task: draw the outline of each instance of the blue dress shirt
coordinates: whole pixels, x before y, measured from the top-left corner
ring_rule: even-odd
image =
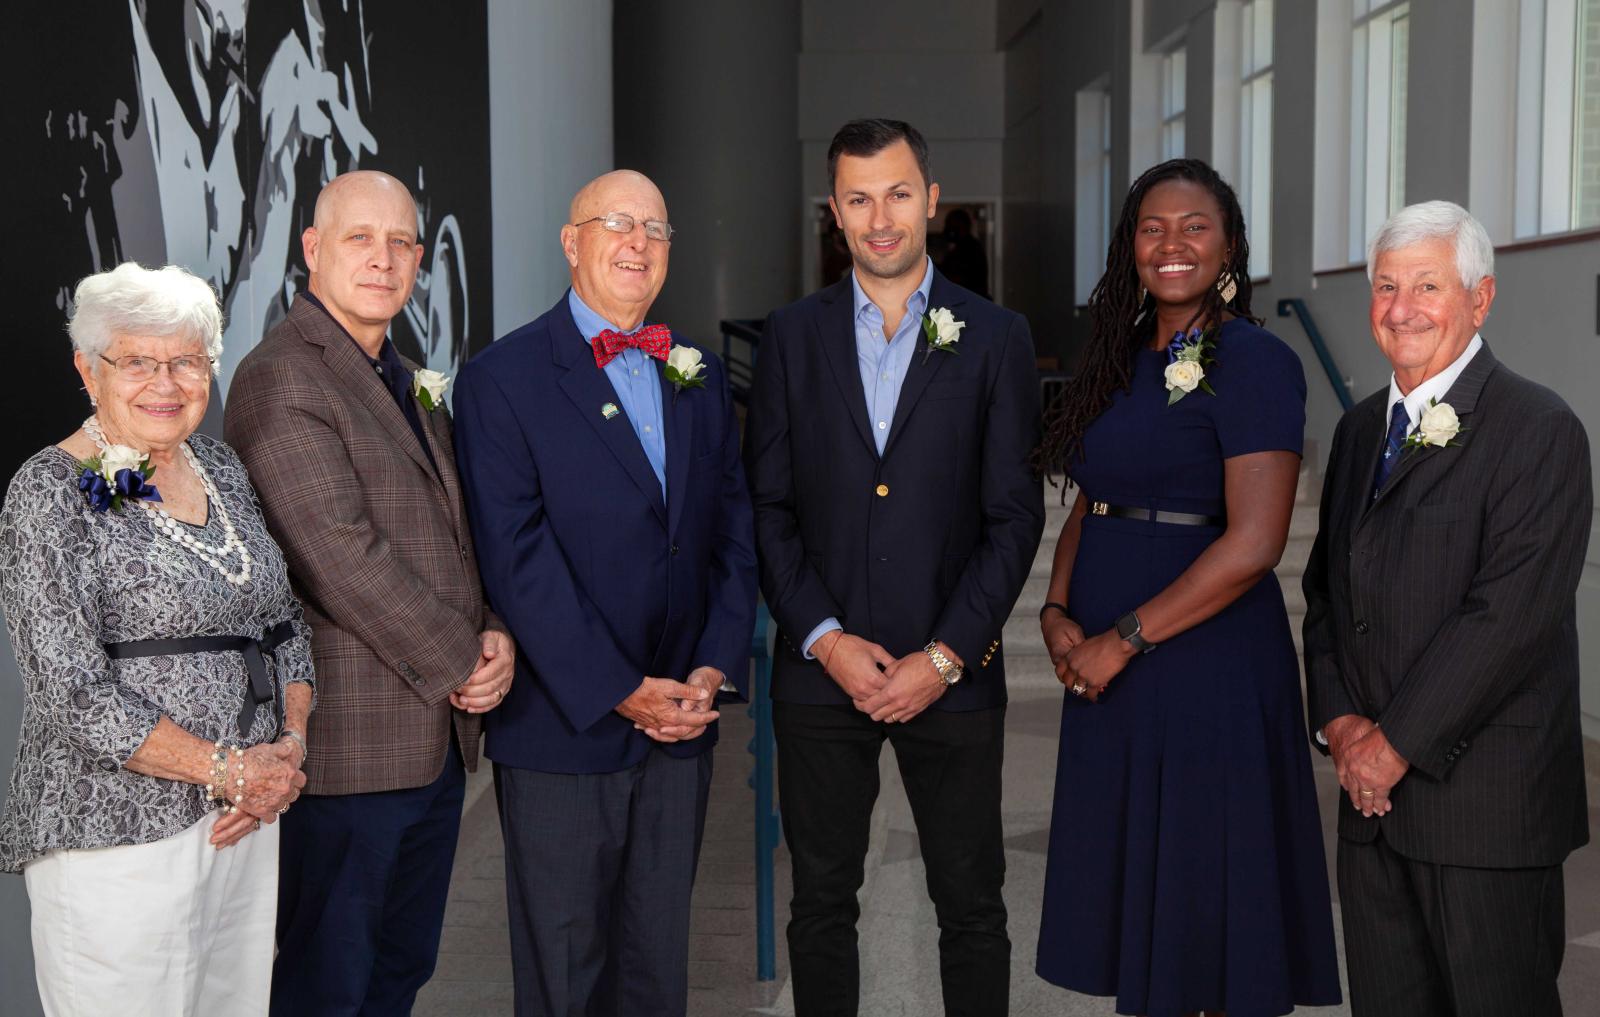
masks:
[[[659,365],[636,347],[623,351],[603,369],[618,397],[621,409],[629,421],[661,486],[663,499],[666,500],[664,418]],[[579,332],[587,345],[604,330],[625,331],[587,306],[573,290],[568,290],[568,305]]]
[[[922,320],[927,311],[932,280],[932,260],[925,259],[925,271],[919,286],[907,299],[904,314],[892,336],[885,341],[884,330],[885,316],[863,291],[856,273],[851,274],[854,309],[853,319],[859,368],[874,440],[880,457],[884,451],[902,387],[922,330]],[[815,627],[802,643],[802,651],[807,658],[814,658],[810,648],[823,634],[842,627],[837,618],[829,617]]]

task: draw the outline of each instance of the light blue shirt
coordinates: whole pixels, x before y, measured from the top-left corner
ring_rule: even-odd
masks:
[[[639,349],[631,348],[623,351],[603,368],[617,395],[621,409],[630,423],[661,486],[664,502],[666,497],[664,419],[661,386],[659,378],[660,366]],[[574,290],[568,289],[568,304],[578,330],[587,345],[604,330],[623,331],[619,326],[606,320],[586,305]]]
[[[851,274],[854,309],[853,319],[859,368],[872,432],[879,456],[884,452],[902,387],[922,332],[922,320],[928,309],[932,278],[932,262],[926,259],[925,272],[919,285],[906,301],[905,312],[892,336],[885,340],[884,331],[885,316],[863,291],[856,273]],[[810,648],[823,634],[843,627],[835,617],[829,617],[814,628],[801,645],[806,658],[813,658]]]

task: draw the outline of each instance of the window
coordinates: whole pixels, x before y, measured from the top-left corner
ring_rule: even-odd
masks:
[[[1364,261],[1367,240],[1389,215],[1403,207],[1405,199],[1406,111],[1409,38],[1408,3],[1379,0],[1354,0],[1351,59],[1348,234],[1346,251],[1351,262]]]
[[[1249,271],[1253,278],[1260,279],[1270,272],[1272,111],[1273,97],[1272,46],[1274,0],[1249,0],[1242,6],[1240,22],[1240,85],[1238,194],[1244,215],[1251,247]]]
[[[1111,98],[1109,90],[1102,85],[1078,92],[1076,96],[1076,161],[1075,292],[1077,305],[1085,304],[1102,274],[1110,238],[1111,176]]]
[[[1517,22],[1514,231],[1517,238],[1600,226],[1600,0],[1522,0]]]
[[[1163,56],[1161,60],[1161,160],[1184,157],[1185,151],[1186,65],[1186,49],[1179,48]]]

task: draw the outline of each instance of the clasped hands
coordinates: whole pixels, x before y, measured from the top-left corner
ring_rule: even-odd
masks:
[[[499,630],[487,629],[480,634],[480,657],[465,682],[450,694],[451,705],[470,714],[483,713],[498,706],[510,688],[514,674],[516,653],[514,642],[508,634]]]
[[[299,745],[285,736],[276,742],[259,744],[244,750],[244,785],[236,811],[221,816],[213,827],[209,842],[219,850],[237,843],[264,824],[271,824],[297,799],[306,783],[306,777],[301,768],[304,762]],[[239,775],[231,751],[228,758],[229,802],[233,801],[232,794],[241,790],[231,783]]]
[[[1113,628],[1093,637],[1086,637],[1080,625],[1057,611],[1047,611],[1040,623],[1046,647],[1058,680],[1070,690],[1081,681],[1085,690],[1079,695],[1092,702],[1098,702],[1110,683],[1124,668],[1136,651]]]
[[[693,670],[682,683],[666,678],[645,676],[639,687],[615,708],[616,712],[634,722],[634,727],[658,742],[669,743],[691,740],[700,736],[721,715],[714,707],[716,694],[726,679],[719,669],[702,666]]]
[[[879,722],[904,723],[911,720],[944,694],[947,688],[929,654],[919,650],[897,659],[879,644],[838,630],[832,630],[817,638],[809,651],[824,664],[825,671],[851,699],[855,708]],[[953,662],[962,663],[954,652],[942,642],[938,646]]]
[[[1357,714],[1345,714],[1328,721],[1321,730],[1334,761],[1339,782],[1353,805],[1366,818],[1386,815],[1392,810],[1391,791],[1409,769],[1409,762],[1396,752],[1376,722]]]

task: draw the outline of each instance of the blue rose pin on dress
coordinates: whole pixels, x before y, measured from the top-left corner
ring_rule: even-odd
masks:
[[[121,509],[124,501],[130,499],[158,502],[162,500],[157,488],[148,482],[155,472],[146,455],[124,445],[108,445],[101,454],[78,463],[82,470],[77,487],[85,494],[91,509],[96,512]]]

